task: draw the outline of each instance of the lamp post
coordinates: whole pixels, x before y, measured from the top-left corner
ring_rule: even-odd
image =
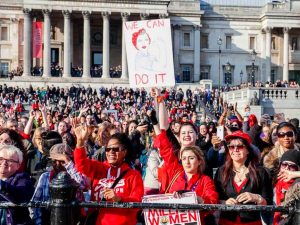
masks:
[[[218,91],[220,92],[221,79],[220,70],[220,60],[221,50],[222,40],[220,36],[219,37],[217,41],[217,43],[219,47],[219,52],[218,50],[219,54],[219,63],[218,68],[219,72],[218,70],[219,74],[217,75],[219,75],[218,80]]]
[[[251,53],[252,61],[252,66],[251,77],[252,85],[254,88],[255,84],[255,58],[257,54],[254,48]]]
[[[240,76],[240,86],[242,83],[243,75],[243,71],[241,69]]]
[[[231,73],[231,65],[228,60],[227,63],[225,65],[226,74],[225,81],[227,86],[229,85],[228,78],[229,80],[228,73]]]

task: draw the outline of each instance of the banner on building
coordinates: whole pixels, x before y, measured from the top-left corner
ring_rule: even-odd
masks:
[[[33,58],[42,58],[42,29],[43,23],[41,22],[33,22],[32,25],[32,50]]]
[[[124,23],[124,27],[126,48],[129,77],[129,82],[131,87],[148,87],[171,86],[175,86],[173,59],[171,34],[170,19],[156,19],[154,20],[150,20],[132,21]]]
[[[182,210],[160,209],[147,209],[143,211],[146,225],[184,225],[201,225],[199,211],[189,210]],[[183,194],[181,198],[176,198],[171,194],[151,195],[143,197],[143,202],[152,203],[161,203],[184,204],[197,204],[197,195],[193,192],[188,192]]]

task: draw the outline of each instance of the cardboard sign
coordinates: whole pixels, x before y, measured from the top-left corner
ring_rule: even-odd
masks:
[[[125,38],[129,77],[130,88],[152,87],[167,86],[174,86],[175,82],[173,60],[172,45],[170,19],[157,19],[155,20],[150,20],[132,21],[124,23],[123,27],[125,34]]]
[[[200,215],[199,211],[189,210],[182,210],[160,209],[148,209],[144,210],[145,225],[173,225],[171,224],[178,225],[201,225],[200,219]],[[162,203],[185,204],[197,204],[197,198],[195,192],[187,192],[182,195],[182,198],[174,198],[172,194],[151,195],[143,197],[143,202],[152,203]]]
[[[116,121],[118,121],[118,111],[116,110],[104,110],[103,112],[107,114],[108,116],[113,115]]]

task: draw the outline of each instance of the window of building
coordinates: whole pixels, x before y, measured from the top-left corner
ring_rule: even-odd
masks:
[[[271,83],[273,83],[274,84],[276,80],[277,76],[277,75],[276,71],[277,73],[276,69],[272,68],[274,69],[271,69]]]
[[[7,76],[8,75],[9,67],[9,63],[7,62],[1,62],[0,65],[0,75],[3,76]]]
[[[226,36],[226,49],[231,49],[232,39],[232,37],[230,36]]]
[[[182,68],[182,81],[185,82],[189,82],[191,77],[191,66],[189,65],[183,65]]]
[[[201,48],[204,49],[202,48],[207,49],[209,48],[208,43],[208,34],[203,34],[201,38]]]
[[[272,37],[271,42],[272,50],[276,50],[277,49],[276,38],[277,37]]]
[[[1,39],[0,40],[3,41],[8,41],[8,27],[1,27],[0,32],[0,37]]]
[[[205,79],[209,79],[210,75],[210,66],[201,66],[200,73],[200,80]]]
[[[232,84],[232,73],[230,72],[225,72],[225,74],[224,81],[226,85]]]
[[[184,47],[191,47],[191,43],[190,36],[191,36],[189,32],[184,32],[183,35],[183,43]]]
[[[249,38],[249,48],[250,50],[255,49],[256,49],[255,42],[256,38],[255,40],[255,36],[254,38],[253,36]]]
[[[298,50],[298,38],[296,37],[292,37],[292,41],[291,44],[292,50]]]

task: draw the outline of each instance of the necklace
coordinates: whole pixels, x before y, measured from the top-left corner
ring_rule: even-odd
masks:
[[[239,184],[241,182],[244,180],[245,171],[246,173],[247,169],[244,165],[243,168],[238,171],[238,170],[233,169],[233,172],[234,170],[236,176],[235,177],[235,178]]]

